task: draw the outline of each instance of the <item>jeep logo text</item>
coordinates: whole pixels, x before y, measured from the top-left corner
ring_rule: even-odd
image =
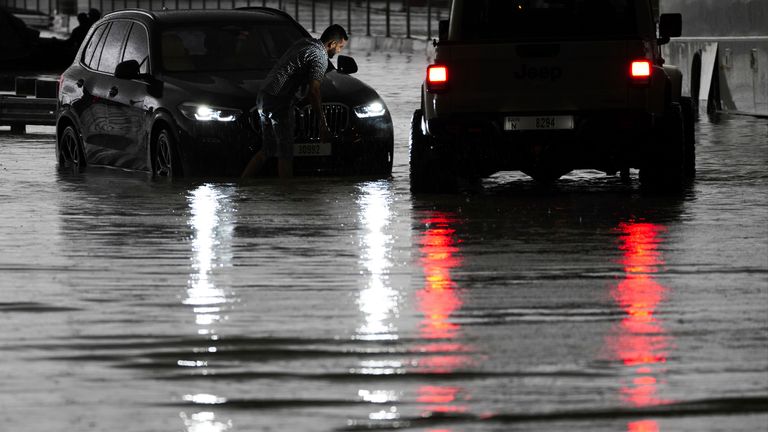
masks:
[[[522,63],[520,70],[514,72],[514,77],[518,79],[523,79],[546,80],[554,81],[558,79],[562,76],[562,70],[560,67],[552,66],[553,67],[545,66],[538,67],[532,66],[528,66]]]

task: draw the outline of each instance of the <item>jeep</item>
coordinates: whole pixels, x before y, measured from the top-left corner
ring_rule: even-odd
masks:
[[[638,169],[642,186],[679,187],[696,174],[693,126],[695,108],[690,98],[681,97],[681,70],[665,63],[659,47],[681,34],[681,14],[658,14],[657,0],[454,0],[449,19],[441,23],[439,41],[435,40],[434,62],[428,66],[421,92],[421,105],[412,116],[410,147],[410,183],[412,192],[435,192],[456,190],[458,178],[479,179],[500,171],[517,170],[547,184],[576,169],[594,169],[629,180],[631,167]]]

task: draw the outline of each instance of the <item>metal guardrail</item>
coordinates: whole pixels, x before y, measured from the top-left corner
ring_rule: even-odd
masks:
[[[12,78],[3,74],[0,80],[0,126],[10,126],[13,133],[24,133],[27,125],[55,125],[55,111],[57,107],[57,81],[49,78],[17,76]]]
[[[313,32],[320,32],[325,28],[325,24],[337,23],[342,24],[351,35],[363,33],[367,36],[377,36],[431,39],[436,33],[441,19],[447,18],[451,0],[73,0],[0,0],[0,6],[9,8],[35,10],[54,15],[73,15],[93,9],[98,9],[103,14],[116,10],[130,8],[141,8],[151,10],[228,9],[247,6],[263,6],[276,8],[284,11]]]

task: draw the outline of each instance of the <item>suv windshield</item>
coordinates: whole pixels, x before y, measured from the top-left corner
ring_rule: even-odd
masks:
[[[228,23],[202,23],[188,26],[168,28],[162,32],[161,49],[162,66],[166,71],[185,72],[201,72],[247,70],[269,70],[293,42],[304,36],[295,26],[287,24],[243,23]]]
[[[460,40],[485,40],[557,38],[611,38],[634,34],[636,30],[635,13],[632,0],[473,0],[464,2],[460,15]]]

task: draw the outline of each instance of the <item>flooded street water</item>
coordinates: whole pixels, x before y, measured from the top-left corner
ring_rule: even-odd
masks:
[[[425,64],[423,56],[353,53],[360,67],[359,77],[376,87],[394,114],[396,141],[393,179],[380,181],[350,178],[301,178],[286,182],[271,179],[248,182],[154,181],[141,174],[93,168],[80,175],[56,170],[52,128],[38,128],[23,137],[0,131],[0,343],[0,425],[8,431],[183,431],[190,432],[379,430],[458,431],[768,431],[768,120],[747,117],[701,118],[698,124],[698,178],[682,197],[642,195],[635,175],[631,184],[593,172],[570,174],[551,189],[540,189],[521,173],[501,173],[460,194],[412,197],[408,189],[408,130]]]

